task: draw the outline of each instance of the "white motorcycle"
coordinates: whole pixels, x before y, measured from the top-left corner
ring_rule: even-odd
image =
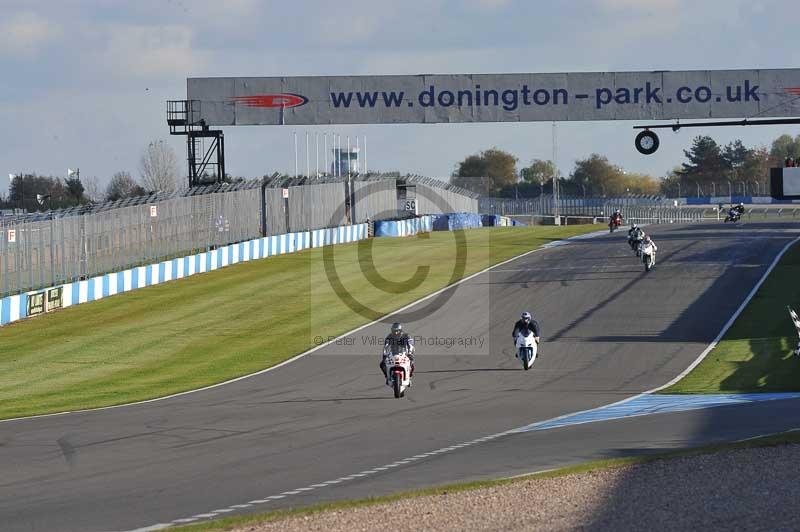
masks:
[[[649,272],[655,264],[655,251],[654,246],[652,242],[642,242],[641,246],[641,254],[642,260],[645,266],[645,271]]]
[[[407,348],[403,347],[393,354],[388,345],[384,350],[384,361],[388,377],[388,384],[393,390],[395,398],[399,398],[404,397],[405,390],[410,387],[412,383],[411,370],[411,360],[408,354]]]
[[[538,343],[532,331],[527,330],[525,335],[521,332],[516,335],[517,358],[522,362],[524,370],[529,370],[532,366],[537,356],[538,350]]]

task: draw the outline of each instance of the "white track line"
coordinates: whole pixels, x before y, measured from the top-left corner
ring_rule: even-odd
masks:
[[[557,242],[571,243],[606,234],[605,230],[580,235],[549,243],[483,269],[434,292],[412,302],[401,308],[391,312],[376,320],[369,322],[282,362],[268,368],[249,374],[204,387],[177,393],[157,398],[110,406],[20,417],[0,420],[1,423],[67,415],[129,407],[161,401],[209,390],[261,375],[280,368],[323,348],[335,343],[345,337],[346,337],[404,311],[459,285],[498,267],[520,259],[537,252],[552,249]]]
[[[546,420],[539,423],[547,423],[574,415],[628,402],[632,400],[668,387],[677,382],[697,366],[718,343],[735,321],[788,249],[800,239],[797,237],[785,245],[744,300],[711,343],[686,370],[664,385],[620,401],[599,407],[571,413]],[[373,475],[391,468],[398,467],[422,459],[458,450],[464,447],[485,442],[516,433],[531,425],[508,430],[474,439],[463,443],[441,448],[427,453],[419,454],[403,460],[337,479],[285,492],[278,496],[270,496],[263,499],[267,501],[285,496],[308,492],[321,487],[346,482]],[[173,526],[198,520],[199,516],[204,514],[199,514],[190,518],[173,520],[168,526]],[[144,532],[165,528],[163,523],[129,531],[133,532]],[[248,505],[233,505],[228,508],[215,511],[217,513],[252,506]],[[543,248],[538,248],[505,262],[512,261]],[[487,271],[485,270],[464,279],[462,282]],[[519,475],[524,476],[537,473],[536,472]],[[491,268],[504,264],[500,263]],[[547,469],[539,472],[551,471]]]

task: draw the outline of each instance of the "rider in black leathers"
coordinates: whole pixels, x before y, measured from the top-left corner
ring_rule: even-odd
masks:
[[[517,335],[526,331],[530,330],[538,343],[540,336],[540,328],[538,322],[534,320],[529,312],[523,312],[521,319],[516,322],[512,334],[512,338],[516,341]]]

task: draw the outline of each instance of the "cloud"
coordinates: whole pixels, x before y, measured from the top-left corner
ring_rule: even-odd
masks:
[[[201,54],[192,48],[192,30],[186,27],[173,25],[175,26],[119,26],[111,28],[105,45],[105,49],[99,52],[101,62],[107,70],[117,77],[128,78],[150,78],[166,76],[183,75],[188,72],[202,70],[205,63]]]
[[[42,48],[60,36],[62,32],[60,27],[37,14],[32,12],[21,12],[12,15],[0,23],[0,55],[15,55],[30,56],[34,55]]]
[[[492,11],[502,9],[509,6],[512,2],[509,0],[470,0],[470,5],[480,10],[488,11]]]
[[[595,0],[596,4],[603,9],[615,11],[629,10],[638,11],[646,11],[650,12],[659,11],[672,11],[677,9],[681,6],[682,0]]]

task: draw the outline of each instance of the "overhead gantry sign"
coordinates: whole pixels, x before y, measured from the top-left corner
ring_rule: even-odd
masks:
[[[739,119],[774,119],[800,116],[800,69],[774,69],[770,70],[720,70],[684,71],[484,74],[361,76],[187,78],[187,123],[205,126],[370,124],[496,122],[628,120]],[[637,137],[637,149],[643,153],[653,153],[658,147],[658,140],[651,128],[677,125],[639,126],[647,129]]]

